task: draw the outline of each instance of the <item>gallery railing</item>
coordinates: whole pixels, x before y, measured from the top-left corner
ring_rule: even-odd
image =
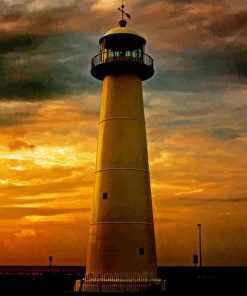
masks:
[[[150,292],[161,293],[165,291],[165,281],[158,278],[155,274],[127,273],[123,273],[119,274],[101,274],[97,275],[93,274],[87,274],[83,280],[77,281],[75,289],[77,291],[105,293],[138,293],[142,292],[145,293]]]
[[[101,64],[113,62],[129,62],[140,63],[144,64],[153,68],[153,61],[152,57],[148,55],[141,52],[135,51],[126,51],[128,52],[116,51],[106,50],[95,56],[92,60],[92,68],[93,68]]]

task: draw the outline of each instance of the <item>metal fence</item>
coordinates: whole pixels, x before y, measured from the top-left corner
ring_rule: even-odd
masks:
[[[92,68],[104,63],[115,62],[129,62],[140,63],[153,67],[153,58],[146,54],[145,55],[142,51],[141,53],[137,51],[129,51],[125,52],[117,51],[106,50],[95,56],[92,60]]]
[[[75,288],[76,291],[106,293],[136,293],[159,292],[165,292],[165,284],[164,280],[159,279],[156,275],[152,274],[132,273],[120,273],[114,274],[87,274],[83,280],[77,281]]]

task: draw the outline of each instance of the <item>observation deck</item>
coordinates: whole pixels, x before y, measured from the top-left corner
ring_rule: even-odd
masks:
[[[153,76],[154,72],[153,65],[153,59],[149,55],[142,53],[134,52],[136,51],[123,53],[122,51],[114,51],[108,50],[104,52],[97,55],[92,59],[92,64],[91,73],[96,79],[103,80],[105,76],[109,75],[118,74],[134,74],[139,76],[143,80],[148,79]]]
[[[117,27],[119,28],[114,28],[109,31],[99,40],[100,48],[100,53],[93,57],[91,67],[91,73],[96,79],[103,80],[105,76],[109,75],[120,74],[131,74],[139,76],[141,80],[146,80],[153,76],[154,72],[153,61],[152,57],[145,53],[145,48],[146,40],[142,37],[134,30],[129,28],[121,27]]]

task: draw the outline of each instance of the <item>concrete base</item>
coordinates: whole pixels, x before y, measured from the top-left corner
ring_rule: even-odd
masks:
[[[137,293],[160,292],[165,292],[165,282],[157,277],[153,274],[134,274],[128,273],[126,274],[101,274],[97,275],[93,274],[87,274],[85,278],[81,280],[76,280],[74,291],[78,291],[96,293]]]

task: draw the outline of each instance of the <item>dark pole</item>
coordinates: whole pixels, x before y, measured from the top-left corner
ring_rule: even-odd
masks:
[[[49,262],[50,274],[52,269],[52,264],[53,256],[49,256]]]
[[[197,225],[199,228],[199,255],[200,259],[199,257],[200,261],[200,269],[202,266],[202,249],[201,234],[201,224],[197,224]]]
[[[193,256],[193,262],[195,266],[195,268],[198,262],[198,256],[199,255],[195,254]]]

